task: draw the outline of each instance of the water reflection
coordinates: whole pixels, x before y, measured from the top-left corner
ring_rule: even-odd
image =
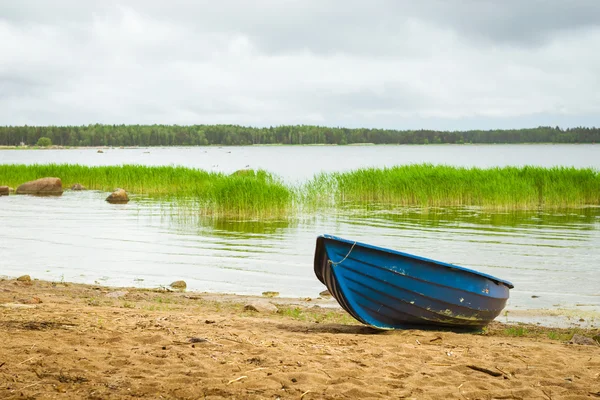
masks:
[[[473,207],[418,208],[406,207],[390,209],[389,205],[371,205],[367,208],[348,206],[344,207],[346,215],[350,215],[361,223],[367,220],[380,219],[400,223],[418,224],[423,226],[438,227],[460,226],[464,224],[506,227],[520,227],[527,226],[572,228],[576,230],[594,229],[593,223],[600,221],[600,207],[594,206],[573,209],[537,210],[509,210],[505,211],[489,210]]]
[[[522,242],[514,242],[515,246],[521,245],[530,246],[532,238],[537,238],[535,246],[562,247],[562,242],[588,240],[589,236],[585,231],[595,229],[595,223],[600,220],[600,207],[560,210],[554,212],[544,211],[518,210],[499,212],[464,207],[466,208],[439,208],[419,209],[409,208],[392,210],[356,209],[351,211],[347,209],[345,214],[337,217],[349,224],[385,229],[386,228],[400,230],[417,229],[423,232],[442,232],[451,233],[455,236],[446,240],[464,240],[470,242],[480,242],[501,243],[507,238],[521,238]]]

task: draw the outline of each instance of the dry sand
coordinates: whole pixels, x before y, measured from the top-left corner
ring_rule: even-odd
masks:
[[[525,337],[518,330],[495,322],[483,333],[460,333],[432,330],[406,330],[379,333],[356,323],[341,310],[313,306],[318,300],[299,302],[234,296],[108,288],[100,286],[32,281],[0,280],[0,399],[127,399],[131,398],[174,399],[230,398],[267,399],[401,398],[432,399],[600,399],[600,346],[569,344],[565,339],[570,332],[524,327]],[[279,313],[244,311],[244,304],[258,300],[278,304]],[[597,329],[579,332],[589,337],[600,334]]]

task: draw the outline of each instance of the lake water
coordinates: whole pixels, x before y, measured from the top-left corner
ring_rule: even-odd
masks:
[[[344,210],[297,216],[281,221],[235,221],[181,217],[168,206],[136,197],[127,205],[110,205],[104,201],[107,193],[94,191],[68,192],[59,197],[0,196],[0,275],[13,276],[28,274],[35,278],[120,286],[157,287],[182,279],[187,282],[189,290],[246,294],[259,294],[264,291],[279,291],[283,297],[315,297],[324,288],[313,274],[312,260],[316,235],[326,233],[395,249],[479,270],[513,282],[509,309],[563,308],[595,313],[600,312],[600,207],[561,211],[491,213],[472,208],[426,210],[403,208],[374,211]],[[0,163],[73,163],[89,165],[114,165],[123,163],[153,165],[177,165],[229,172],[246,167],[267,169],[290,182],[307,179],[322,171],[339,171],[371,166],[379,167],[424,162],[483,167],[510,165],[571,166],[600,168],[600,145],[489,145],[442,146],[285,146],[202,148],[105,149],[103,155],[93,149],[45,150],[0,150]]]
[[[525,165],[591,167],[600,168],[600,145],[543,145],[416,145],[400,146],[396,145],[368,146],[255,146],[233,147],[181,147],[114,149],[103,149],[104,153],[97,153],[97,149],[35,150],[0,150],[0,164],[67,163],[87,165],[109,165],[132,164],[155,165],[180,165],[211,171],[230,173],[243,168],[264,169],[280,176],[287,181],[306,180],[320,172],[346,171],[364,167],[386,167],[403,164],[428,163],[470,167],[521,166]]]

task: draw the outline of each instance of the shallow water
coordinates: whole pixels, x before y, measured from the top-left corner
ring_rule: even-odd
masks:
[[[374,206],[368,210],[346,209],[296,216],[282,221],[233,221],[192,217],[168,205],[136,197],[127,205],[110,205],[104,201],[107,192],[67,192],[61,197],[0,196],[0,275],[13,276],[28,274],[35,278],[121,286],[158,287],[180,279],[186,280],[189,290],[246,294],[259,294],[264,291],[279,291],[282,296],[315,297],[324,288],[313,274],[314,241],[319,234],[327,233],[472,268],[513,282],[516,288],[511,291],[510,309],[564,308],[600,313],[600,208],[542,212],[522,212],[492,213],[470,208],[426,210],[404,208],[388,209]],[[600,168],[597,145],[499,145],[495,146],[449,146],[279,147],[108,149],[102,155],[91,149],[29,151],[0,150],[0,163],[76,163],[90,165],[107,165],[125,163],[156,165],[174,164],[228,172],[248,166],[264,168],[291,181],[310,178],[319,171],[338,171],[368,166],[387,166],[416,162],[439,162],[447,164],[484,167],[498,165],[569,165]]]
[[[180,279],[186,280],[189,290],[246,294],[259,294],[264,291],[278,291],[283,296],[314,297],[324,288],[313,274],[313,254],[316,235],[328,233],[472,268],[513,282],[516,287],[511,292],[510,306],[514,308],[575,308],[600,311],[600,295],[598,273],[600,254],[600,207],[549,213],[532,212],[490,213],[474,209],[444,209],[423,211],[418,209],[381,210],[342,210],[330,215],[324,213],[280,221],[235,221],[189,218],[178,214],[174,208],[136,198],[127,205],[112,205],[105,202],[106,192],[69,192],[59,197],[12,196],[0,198],[0,274],[8,276],[27,274],[40,279],[102,284],[116,286],[159,287]]]

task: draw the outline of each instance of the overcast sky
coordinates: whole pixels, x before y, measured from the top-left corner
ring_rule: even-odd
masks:
[[[429,0],[423,1],[385,0],[268,0],[171,1],[0,0],[0,125],[75,125],[95,123],[234,124],[257,126],[294,124],[405,129],[426,128],[435,129],[516,128],[542,125],[579,126],[600,126],[600,0]]]

